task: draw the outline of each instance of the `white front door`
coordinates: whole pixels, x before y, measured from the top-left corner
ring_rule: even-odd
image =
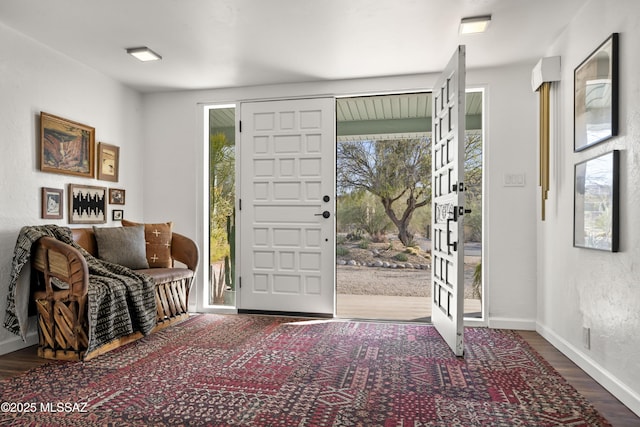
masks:
[[[463,327],[464,303],[464,238],[463,234],[464,198],[465,90],[465,46],[459,46],[456,52],[435,85],[433,94],[432,191],[432,225],[433,229],[432,250],[432,323],[457,356],[462,356],[464,352],[464,331]]]
[[[240,107],[241,126],[240,219],[240,283],[238,308],[242,310],[321,314],[333,316],[335,295],[335,100],[330,98],[241,103]]]

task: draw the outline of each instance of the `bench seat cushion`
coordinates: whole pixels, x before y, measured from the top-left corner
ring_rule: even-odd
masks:
[[[193,278],[194,272],[186,268],[151,268],[149,269],[140,269],[134,271],[148,275],[153,279],[156,285],[162,284],[184,279]]]

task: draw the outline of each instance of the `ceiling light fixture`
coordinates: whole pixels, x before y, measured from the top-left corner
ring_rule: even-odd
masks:
[[[459,34],[465,34],[480,33],[486,31],[488,26],[491,21],[491,15],[485,15],[483,16],[469,17],[461,19]]]
[[[139,60],[144,62],[149,61],[161,60],[162,58],[161,56],[147,47],[138,47],[134,48],[126,48],[126,52]]]

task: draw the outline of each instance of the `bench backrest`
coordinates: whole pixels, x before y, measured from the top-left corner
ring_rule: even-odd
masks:
[[[72,234],[73,240],[94,256],[97,256],[97,245],[93,228],[72,228]]]

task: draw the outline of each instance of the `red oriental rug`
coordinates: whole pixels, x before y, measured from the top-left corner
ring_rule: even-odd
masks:
[[[0,382],[1,425],[62,426],[134,425],[237,426],[447,426],[610,426],[608,422],[515,332],[482,328],[465,329],[465,358],[455,358],[433,327],[428,325],[304,320],[242,315],[200,315],[88,362],[55,362],[32,370],[20,376]]]

